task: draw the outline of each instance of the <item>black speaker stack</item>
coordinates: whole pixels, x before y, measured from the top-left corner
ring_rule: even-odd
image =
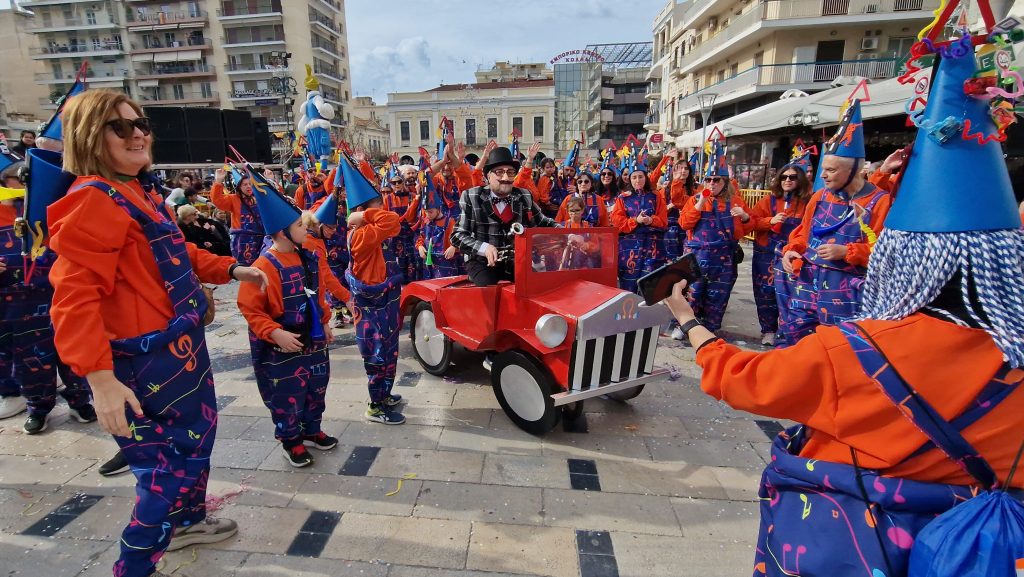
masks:
[[[252,162],[272,163],[271,138],[266,118],[253,118],[250,112],[238,110],[194,107],[144,107],[144,113],[150,118],[153,131],[153,164],[201,164],[220,163],[231,154],[227,145],[233,146],[243,157]]]

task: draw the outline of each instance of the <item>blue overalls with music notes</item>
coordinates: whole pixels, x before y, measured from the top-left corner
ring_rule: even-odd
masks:
[[[365,372],[368,378],[368,389],[371,402],[379,403],[391,394],[396,374],[401,324],[399,302],[402,286],[402,278],[390,249],[390,243],[385,241],[382,248],[387,269],[385,282],[373,285],[364,283],[354,276],[351,267],[345,272],[353,298],[357,346],[363,359]]]
[[[231,246],[231,251],[236,260],[244,266],[250,266],[259,256],[264,246],[265,234],[260,216],[255,205],[255,199],[248,200],[244,195],[239,195],[240,205],[239,217],[241,228],[230,230]]]
[[[638,292],[637,280],[661,266],[666,261],[660,248],[663,238],[663,231],[652,226],[638,224],[633,232],[619,234],[619,284],[622,289],[634,293]],[[628,217],[635,218],[642,213],[648,216],[655,215],[657,204],[656,193],[641,193],[632,192],[619,194]]]
[[[265,405],[270,411],[275,428],[274,437],[287,444],[320,433],[329,376],[329,363],[326,337],[314,338],[310,333],[310,323],[321,323],[320,319],[309,300],[317,297],[306,295],[303,266],[285,267],[270,250],[262,254],[276,269],[280,275],[284,310],[281,316],[275,319],[286,331],[307,336],[310,344],[300,352],[288,353],[280,350],[272,343],[258,337],[250,330],[249,339],[254,370],[260,395]],[[311,278],[310,283],[319,286],[316,254],[301,249],[309,265]],[[307,318],[315,314],[318,318]]]
[[[181,231],[152,200],[148,199],[157,215],[156,221],[106,183],[95,181],[82,184],[105,191],[114,202],[138,223],[149,242],[175,314],[166,328],[135,337],[111,341],[115,377],[135,394],[142,406],[144,415],[138,418],[129,408],[125,410],[131,437],[114,437],[136,478],[136,501],[130,522],[122,534],[120,557],[114,567],[114,577],[148,577],[167,548],[175,528],[201,522],[206,516],[206,491],[210,465],[209,461],[216,435],[217,402],[202,320],[207,308],[207,302],[192,267]]]
[[[733,252],[737,244],[734,234],[735,223],[731,211],[731,201],[726,200],[719,211],[720,199],[712,197],[711,211],[702,211],[701,216],[685,243],[687,250],[694,253],[697,258],[703,277],[694,283],[689,298],[696,317],[711,331],[718,331],[721,327],[724,316],[737,276],[737,267],[733,260]]]

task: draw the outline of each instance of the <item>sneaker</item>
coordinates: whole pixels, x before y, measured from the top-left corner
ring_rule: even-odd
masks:
[[[229,538],[237,533],[237,525],[234,521],[207,516],[204,520],[189,526],[176,529],[173,534],[167,551],[176,551],[194,545],[216,543]]]
[[[776,335],[773,333],[763,333],[762,335],[761,344],[765,346],[774,346],[776,343]]]
[[[173,577],[169,575],[158,570],[151,573],[149,577]]]
[[[369,421],[376,422],[388,425],[399,425],[405,423],[405,417],[400,413],[381,403],[370,403],[364,417]]]
[[[129,465],[122,452],[118,451],[111,459],[101,465],[98,470],[99,474],[106,477],[114,476],[126,472],[130,469]]]
[[[338,329],[346,327],[346,322],[339,312],[336,316],[334,321],[331,327]]]
[[[686,336],[680,327],[676,326],[671,333],[671,337],[673,340],[682,341]]]
[[[0,419],[4,419],[16,416],[27,410],[27,403],[24,397],[19,395],[17,396],[3,397],[0,401]]]
[[[96,422],[98,418],[94,408],[90,403],[78,408],[70,408],[70,414],[74,419],[80,423],[87,423]]]
[[[489,373],[492,369],[493,359],[494,355],[491,353],[486,353],[482,365]]]
[[[286,460],[292,467],[299,468],[303,468],[314,464],[314,460],[311,454],[306,449],[304,443],[290,448],[283,446],[284,456]]]
[[[321,431],[315,435],[303,436],[303,445],[325,451],[332,449],[337,446],[338,442],[337,438],[332,437]]]
[[[350,312],[348,308],[343,306],[340,312],[340,317],[347,323],[351,324],[353,321],[353,316],[351,312]]]
[[[35,435],[44,432],[48,427],[48,415],[34,415],[30,414],[23,425],[24,432],[29,435]]]
[[[403,397],[399,394],[391,394],[382,401],[385,406],[389,407],[393,407],[397,406],[403,402]]]

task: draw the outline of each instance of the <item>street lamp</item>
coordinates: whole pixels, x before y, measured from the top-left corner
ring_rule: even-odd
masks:
[[[697,95],[697,98],[702,118],[702,138],[700,146],[699,159],[699,165],[695,170],[701,170],[705,163],[704,153],[706,137],[706,127],[713,108],[714,103],[718,96],[717,93],[704,92]]]

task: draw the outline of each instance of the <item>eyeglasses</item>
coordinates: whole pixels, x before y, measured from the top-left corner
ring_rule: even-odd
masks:
[[[126,139],[132,136],[134,129],[138,128],[145,136],[151,134],[150,118],[145,117],[140,117],[133,119],[120,118],[111,120],[105,123],[105,126],[110,127],[119,138]]]
[[[403,184],[403,181],[401,180],[394,180],[390,181],[390,184],[394,186],[399,186]]]
[[[795,174],[785,174],[781,175],[780,180],[787,181],[795,181],[799,180],[799,175]]]
[[[491,171],[494,174],[499,177],[506,176],[516,176],[519,172],[513,168],[502,169],[498,168],[500,169],[495,169]]]
[[[578,184],[589,184],[591,183],[590,179],[582,178],[581,179],[577,179],[576,182]]]
[[[724,180],[720,177],[708,177],[704,178],[704,183],[717,183],[722,181]]]
[[[416,184],[417,180],[414,178],[412,179],[406,179],[404,180],[405,184],[410,184],[408,185]]]

